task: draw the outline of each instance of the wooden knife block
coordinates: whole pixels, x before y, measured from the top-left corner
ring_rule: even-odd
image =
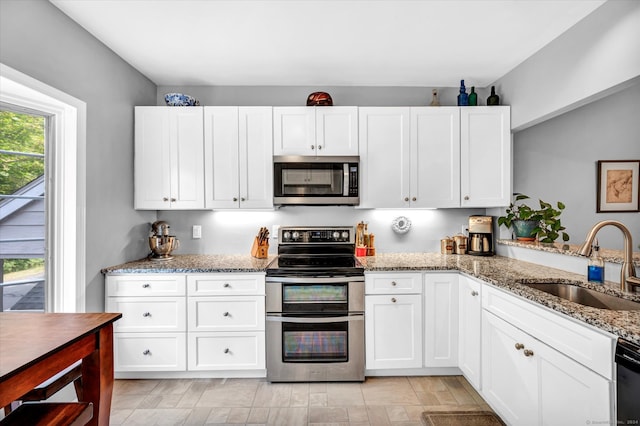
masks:
[[[256,238],[255,236],[254,241],[251,250],[251,255],[256,258],[263,259],[268,257],[268,253],[269,245],[267,241],[263,242],[263,244],[259,244],[257,236]]]

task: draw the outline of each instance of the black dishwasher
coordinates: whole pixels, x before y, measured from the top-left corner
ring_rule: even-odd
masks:
[[[615,358],[617,366],[617,421],[618,425],[640,425],[640,346],[622,339],[618,339]]]

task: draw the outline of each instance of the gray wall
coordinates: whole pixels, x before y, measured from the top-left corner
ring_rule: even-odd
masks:
[[[87,174],[86,215],[87,236],[86,249],[86,311],[102,311],[104,301],[104,281],[99,269],[106,266],[121,263],[136,257],[146,249],[139,236],[147,231],[147,222],[155,220],[156,212],[133,211],[133,106],[155,103],[156,86],[46,0],[1,0],[0,5],[0,62],[86,102],[87,106],[87,132],[86,165]]]
[[[596,213],[596,202],[597,160],[640,160],[640,83],[632,87],[515,134],[514,139],[514,191],[550,202],[563,201],[567,207],[562,217],[573,244],[580,244],[593,224],[604,219],[615,219],[624,223],[630,230],[634,238],[634,247],[637,252],[640,241],[640,213]],[[602,247],[621,249],[623,240],[618,229],[607,227],[597,234]]]

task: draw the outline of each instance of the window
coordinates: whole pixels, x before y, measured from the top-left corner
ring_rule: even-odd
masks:
[[[46,286],[45,279],[45,237],[46,233],[45,206],[45,143],[48,126],[48,118],[39,112],[25,111],[13,105],[0,105],[0,311],[45,311]]]
[[[79,100],[7,66],[0,63],[0,104],[13,106],[19,108],[19,112],[36,111],[46,117],[45,136],[49,142],[45,159],[46,167],[50,172],[45,173],[46,195],[45,199],[46,225],[44,262],[46,266],[44,273],[47,286],[45,302],[45,312],[83,312],[85,308],[85,183],[86,104]]]

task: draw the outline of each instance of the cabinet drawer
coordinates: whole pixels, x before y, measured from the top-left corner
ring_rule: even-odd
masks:
[[[390,274],[382,273],[369,273],[365,275],[365,288],[366,294],[422,294],[422,273],[394,273]]]
[[[185,295],[186,277],[183,275],[170,274],[172,275],[125,275],[121,276],[115,275],[106,277],[106,293],[107,297],[112,296],[176,296]]]
[[[186,301],[184,297],[158,297],[154,298],[136,297],[112,297],[107,299],[107,309],[111,312],[120,312],[123,314],[122,318],[114,323],[114,332],[154,332],[158,331],[177,332],[186,330]]]
[[[190,297],[188,303],[188,327],[189,331],[233,331],[264,330],[265,318],[265,300],[264,296],[237,296],[233,297]]]
[[[187,278],[188,294],[193,296],[224,295],[265,295],[265,275],[261,273],[259,274],[242,275],[236,274],[190,275]]]
[[[114,369],[119,372],[132,371],[186,371],[186,333],[114,333]]]
[[[188,364],[188,370],[222,370],[265,369],[265,333],[261,332],[249,332],[189,333],[188,351],[189,355]]]
[[[483,308],[508,322],[562,353],[610,380],[613,378],[614,354],[615,340],[613,336],[606,335],[602,332],[576,322],[549,310],[530,301],[520,299],[489,285],[484,285],[482,292],[482,304]]]

